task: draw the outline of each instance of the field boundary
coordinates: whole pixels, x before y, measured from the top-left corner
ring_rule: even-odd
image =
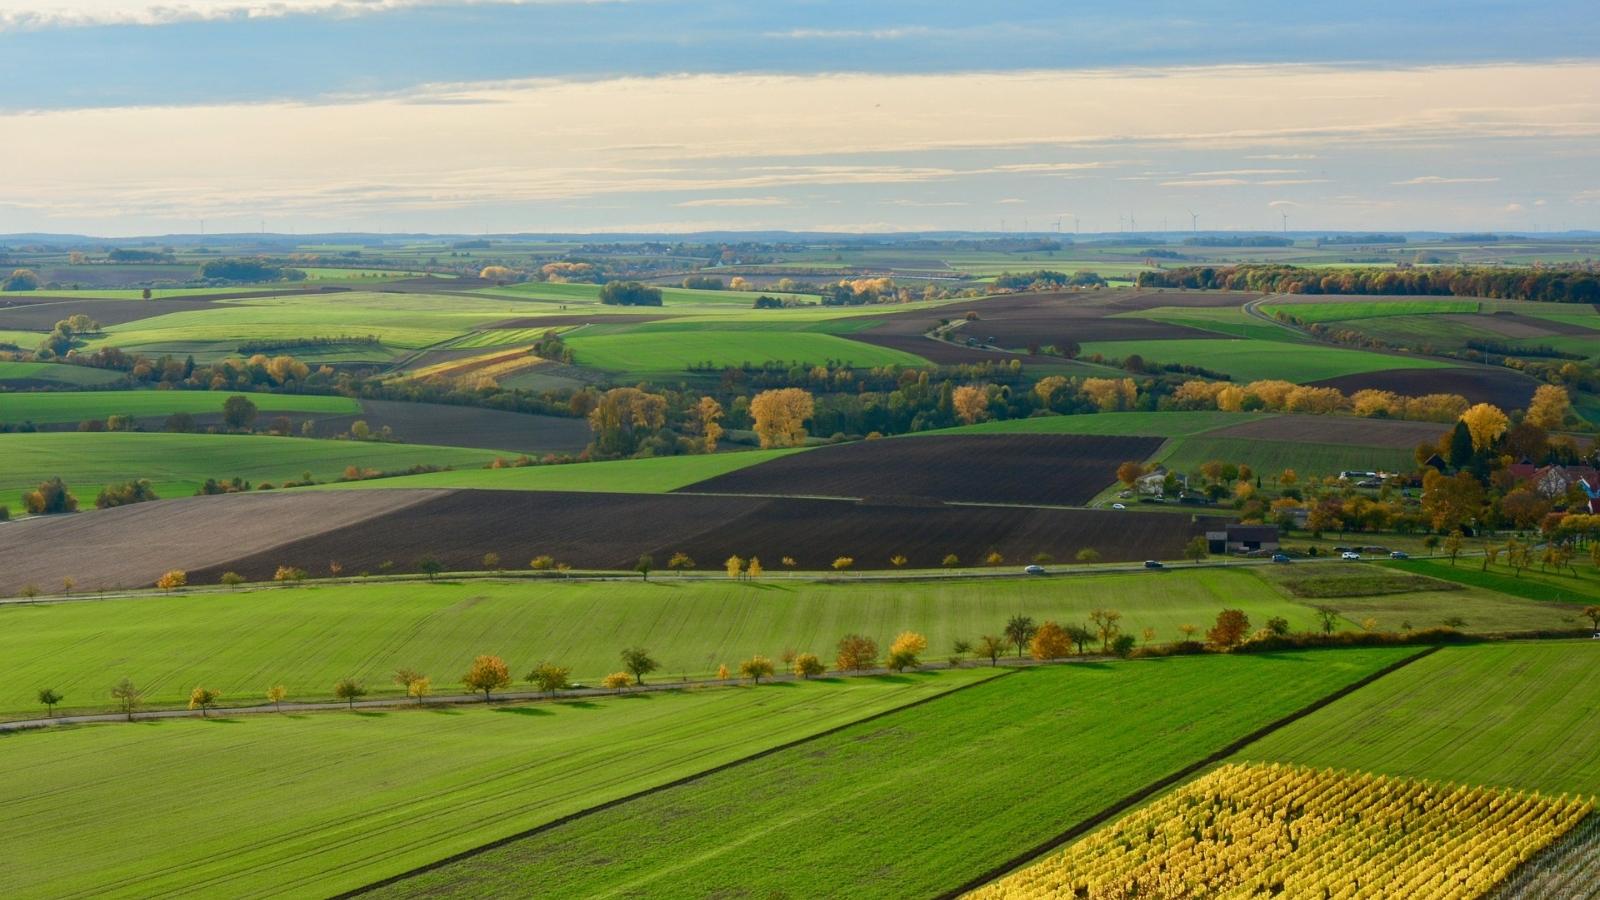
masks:
[[[364,895],[533,836],[549,831],[567,824],[667,790],[693,783],[722,772],[751,763],[780,752],[800,747],[860,725],[946,698],[979,686],[992,684],[1026,669],[1012,668],[992,676],[845,723],[685,776],[574,812],[534,827],[425,864],[406,871],[332,896],[329,900],[343,900]]]
[[[1327,706],[1443,648],[1436,645],[1401,659],[1308,704],[1235,740],[1202,758],[1139,789],[1084,819],[1061,833],[994,867],[953,889],[936,895],[936,900],[952,900],[1001,877],[1084,835],[1169,787],[1235,754],[1254,742]]]

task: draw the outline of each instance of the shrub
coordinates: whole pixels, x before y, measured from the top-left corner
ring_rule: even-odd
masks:
[[[795,657],[793,664],[793,673],[807,679],[824,674],[826,665],[813,653],[802,653]]]
[[[187,575],[184,570],[170,570],[159,577],[155,583],[156,587],[163,590],[172,590],[176,588],[186,586],[187,582]]]
[[[601,682],[603,687],[614,690],[627,688],[632,682],[632,676],[626,672],[617,672],[605,675]]]

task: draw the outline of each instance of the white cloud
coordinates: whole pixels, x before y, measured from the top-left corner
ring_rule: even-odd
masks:
[[[1302,206],[1298,203],[1290,200],[1274,200],[1266,204],[1270,207],[1275,208],[1292,208]]]
[[[1185,179],[1166,181],[1159,183],[1164,187],[1220,187],[1248,185],[1252,182],[1238,178],[1210,178],[1208,179]]]
[[[1204,171],[1190,173],[1194,177],[1221,176],[1263,175],[1274,174],[1295,174],[1303,171],[1299,169],[1275,168],[1248,168],[1243,169]]]
[[[1312,160],[1319,158],[1317,154],[1307,153],[1264,153],[1258,154],[1247,155],[1243,158],[1250,159],[1281,161]]]
[[[799,28],[783,31],[763,33],[765,37],[804,40],[897,40],[913,37],[923,37],[932,33],[932,29],[921,26],[900,27],[873,29],[831,29]]]
[[[1448,177],[1429,175],[1404,180],[1391,182],[1395,185],[1426,185],[1449,184],[1490,183],[1501,181],[1499,177]]]
[[[996,204],[1005,205],[1018,205],[1028,202],[1021,198],[1009,197],[995,201]]]
[[[1584,205],[1595,204],[1600,204],[1600,189],[1591,189],[1578,192],[1572,196],[1571,201],[1576,204]],[[1545,205],[1545,201],[1540,200],[1536,205]]]
[[[678,202],[675,206],[684,207],[758,207],[783,206],[790,205],[790,201],[781,197],[768,196],[764,197],[706,198]]]
[[[133,25],[148,26],[212,20],[273,18],[294,15],[323,15],[356,16],[424,6],[535,5],[577,3],[622,2],[627,0],[170,0],[166,3],[141,0],[0,0],[0,31],[61,27],[80,27],[106,25]]]

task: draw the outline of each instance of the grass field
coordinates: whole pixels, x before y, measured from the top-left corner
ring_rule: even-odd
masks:
[[[1275,316],[1281,311],[1307,323],[1328,322],[1400,316],[1430,315],[1443,313],[1458,314],[1476,314],[1481,307],[1477,301],[1441,298],[1436,300],[1423,299],[1413,300],[1337,302],[1328,303],[1304,302],[1265,304],[1260,307],[1264,313]]]
[[[1586,642],[1515,643],[1446,648],[1246,748],[1238,755],[1243,759],[1288,762],[1546,791],[1595,793],[1600,779],[1600,648]]]
[[[850,340],[829,334],[797,331],[721,330],[710,325],[704,330],[635,332],[607,334],[576,333],[567,339],[577,364],[618,372],[649,374],[681,373],[691,365],[709,362],[716,367],[773,361],[820,364],[835,360],[861,367],[897,365],[910,367],[930,365],[926,360],[912,354]]]
[[[1186,340],[1111,341],[1087,342],[1082,345],[1083,355],[1100,354],[1108,358],[1124,359],[1137,353],[1148,362],[1195,365],[1231,375],[1237,382],[1263,379],[1284,379],[1299,383],[1373,371],[1412,368],[1439,368],[1447,364],[1431,360],[1359,350],[1287,342],[1213,339]]]
[[[1117,318],[1142,318],[1219,333],[1228,337],[1283,342],[1298,342],[1306,340],[1298,332],[1273,323],[1262,322],[1259,318],[1252,316],[1239,307],[1204,308],[1200,307],[1159,307],[1152,309],[1116,314]]]
[[[885,647],[901,629],[917,629],[930,639],[930,659],[947,655],[955,639],[997,633],[1016,612],[1063,623],[1084,622],[1092,608],[1110,605],[1122,611],[1128,634],[1151,626],[1161,641],[1177,640],[1181,624],[1209,625],[1222,607],[1242,608],[1256,623],[1281,614],[1296,628],[1313,628],[1314,614],[1246,571],[1197,571],[987,582],[979,590],[965,583],[743,583],[718,580],[678,582],[664,574],[649,582],[377,583],[248,592],[162,596],[52,605],[0,607],[0,716],[15,718],[39,714],[35,692],[48,685],[63,691],[69,709],[105,708],[107,687],[125,674],[147,689],[151,704],[178,705],[197,682],[214,686],[231,698],[255,699],[270,682],[284,682],[295,696],[327,698],[338,678],[357,677],[379,694],[400,694],[386,676],[401,665],[427,672],[441,689],[478,653],[499,653],[520,672],[543,658],[571,667],[576,677],[594,679],[615,670],[623,646],[644,645],[662,662],[661,679],[706,675],[758,652],[777,659],[786,648],[830,658],[839,638],[850,631],[873,636]]]
[[[755,752],[982,679],[990,672],[970,670],[899,678],[868,678],[524,705],[243,717],[96,726],[3,738],[0,775],[11,787],[4,802],[11,833],[0,888],[7,897],[122,896],[327,896]],[[107,834],[160,835],[154,840],[105,840]],[[59,865],[62,853],[71,853],[72,865]]]
[[[1004,677],[700,780],[607,810],[399,883],[379,896],[501,896],[531,883],[553,896],[745,897],[834,895],[846,884],[850,898],[931,897],[961,884],[1142,786],[1225,746],[1228,742],[1405,656],[1388,650],[1256,657],[1191,657],[1160,661],[1051,667]]]
[[[124,373],[73,365],[0,360],[0,382],[11,381],[26,381],[55,382],[63,385],[86,386],[107,384],[120,380]],[[17,394],[0,394],[0,404]]]
[[[1502,553],[1502,561],[1484,571],[1482,558],[1464,558],[1451,565],[1448,559],[1393,561],[1383,564],[1396,568],[1531,600],[1581,604],[1593,603],[1600,599],[1600,571],[1580,559],[1574,561],[1575,572],[1541,571],[1537,568],[1525,570],[1519,575],[1504,563]]]
[[[1412,451],[1403,449],[1217,437],[1200,436],[1181,437],[1168,442],[1152,459],[1177,472],[1195,472],[1207,461],[1215,460],[1250,465],[1254,471],[1268,478],[1275,478],[1284,468],[1293,468],[1302,479],[1312,476],[1334,475],[1344,470],[1410,471],[1415,465]]]
[[[95,496],[104,485],[142,478],[150,480],[157,495],[166,499],[194,494],[208,477],[223,480],[240,477],[256,484],[300,479],[307,471],[317,480],[337,479],[349,465],[386,471],[401,470],[416,465],[452,465],[475,470],[491,461],[497,453],[487,450],[392,443],[321,440],[260,435],[230,435],[111,432],[84,432],[0,434],[0,453],[6,461],[0,475],[0,502],[14,504],[21,491],[34,489],[44,479],[59,475],[79,499],[81,509],[92,509]]]
[[[314,489],[457,488],[535,491],[570,491],[616,493],[666,493],[722,474],[802,450],[794,449],[740,451],[721,453],[495,469],[477,468],[334,485],[319,486]]]
[[[225,400],[232,394],[225,392],[140,390],[136,391],[101,391],[22,393],[0,394],[0,423],[13,424],[29,421],[40,424],[102,420],[111,415],[130,415],[138,417],[164,416],[179,412],[194,414],[220,414]],[[266,419],[279,412],[299,412],[338,416],[361,413],[361,405],[349,397],[252,393],[246,395]]]

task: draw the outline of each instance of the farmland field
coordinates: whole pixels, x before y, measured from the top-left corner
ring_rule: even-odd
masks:
[[[1566,571],[1544,571],[1534,568],[1518,573],[1506,565],[1503,558],[1493,566],[1484,568],[1481,557],[1464,559],[1453,565],[1446,559],[1425,559],[1385,562],[1388,566],[1532,600],[1572,604],[1591,602],[1600,597],[1600,572],[1591,566],[1582,566]]]
[[[719,330],[709,324],[706,330],[588,335],[580,332],[567,339],[578,364],[616,372],[667,374],[681,372],[691,365],[710,363],[717,367],[749,363],[758,365],[770,361],[821,364],[836,360],[863,367],[898,365],[912,367],[927,365],[926,360],[911,353],[871,345],[822,333]]]
[[[1302,383],[1383,370],[1437,369],[1448,365],[1434,360],[1335,347],[1294,343],[1207,338],[1194,340],[1126,341],[1102,341],[1083,343],[1083,355],[1097,354],[1118,360],[1137,354],[1147,361],[1164,364],[1179,363],[1198,366],[1230,375],[1237,381],[1281,379]]]
[[[913,436],[935,436],[952,434],[1041,434],[1174,437],[1191,435],[1242,423],[1270,421],[1275,417],[1269,414],[1210,411],[1175,411],[1171,412],[1125,412],[1072,415],[1046,415],[1020,419],[997,420],[972,425],[917,433]]]
[[[647,583],[562,581],[359,584],[169,596],[50,605],[0,607],[0,659],[8,660],[0,697],[0,717],[17,718],[39,713],[34,694],[39,685],[53,685],[67,694],[66,709],[107,708],[106,687],[125,674],[137,680],[154,706],[179,704],[198,681],[220,688],[229,702],[252,702],[270,678],[290,685],[300,698],[327,698],[339,677],[357,677],[378,696],[400,696],[386,674],[403,665],[434,674],[441,690],[476,653],[497,652],[518,668],[547,658],[571,667],[576,678],[591,680],[616,669],[618,649],[631,643],[648,647],[662,663],[661,679],[707,675],[759,652],[775,659],[786,649],[828,656],[841,635],[854,631],[886,643],[904,628],[922,631],[930,641],[930,656],[942,659],[954,641],[996,632],[1019,610],[1041,621],[1082,622],[1093,608],[1109,604],[1122,611],[1131,634],[1153,627],[1162,641],[1177,640],[1181,624],[1208,624],[1225,605],[1244,610],[1255,622],[1282,615],[1299,628],[1313,628],[1315,615],[1244,571],[1204,570],[1169,579],[1166,575],[1108,574],[1060,580],[1000,580],[978,590],[964,583],[676,581],[663,572]],[[526,560],[505,559],[506,565],[526,569]]]
[[[1440,896],[1463,886],[1476,896],[1504,880],[1520,863],[1571,830],[1594,809],[1592,799],[1550,798],[1479,787],[1442,785],[1354,773],[1272,765],[1228,765],[1217,770],[1041,862],[967,895],[974,900],[1042,899],[1096,891],[1105,896],[1124,891],[1136,895],[1154,884],[1163,896],[1284,894],[1296,897],[1327,896],[1340,887],[1367,896]]]
[[[1335,475],[1344,470],[1404,472],[1416,465],[1410,449],[1383,448],[1334,443],[1319,443],[1243,438],[1214,437],[1208,434],[1174,440],[1152,460],[1178,472],[1194,472],[1207,461],[1216,460],[1237,464],[1247,464],[1264,477],[1274,478],[1284,469],[1292,467],[1300,477]],[[1339,424],[1349,423],[1348,419],[1340,419]]]
[[[1595,793],[1600,765],[1600,656],[1590,641],[1483,645],[1446,648],[1243,749],[1239,758],[1365,770],[1392,775],[1538,790],[1551,793],[1570,792]]]
[[[778,449],[725,452],[716,454],[650,458],[495,469],[469,469],[344,484],[320,486],[316,489],[453,488],[489,490],[642,493],[665,493],[735,470],[759,464],[801,451],[796,449]]]
[[[1126,460],[1142,460],[1158,447],[1161,439],[1088,436],[950,436],[910,441],[868,441],[823,448],[742,469],[685,487],[690,492],[840,497],[911,496],[956,501],[1042,505],[1073,505],[1085,503],[1113,480],[1117,465]]]
[[[952,889],[1120,798],[1227,745],[1241,736],[1402,658],[1410,651],[1386,650],[1256,657],[1204,657],[1025,670],[678,787],[611,808],[393,884],[377,896],[495,896],[532,883],[557,896],[635,895],[668,898],[699,896],[825,895],[847,883],[853,898],[931,896]],[[1041,790],[1040,772],[1062,773]]]
[[[0,424],[16,424],[30,421],[38,424],[79,422],[90,419],[104,419],[111,415],[130,415],[136,417],[161,417],[180,412],[193,414],[220,413],[229,392],[132,390],[0,394]],[[245,395],[267,417],[280,412],[300,412],[324,415],[341,415],[360,412],[361,406],[350,397],[251,393]]]
[[[1418,369],[1392,366],[1393,357],[1383,357],[1392,363],[1376,370],[1334,377],[1322,377],[1314,382],[1317,386],[1335,387],[1349,395],[1364,389],[1385,390],[1412,396],[1436,393],[1456,393],[1474,403],[1487,402],[1506,410],[1525,409],[1538,384],[1532,379],[1511,369],[1481,366]]]
[[[327,896],[766,749],[987,678],[991,670],[968,670],[895,678],[858,678],[746,688],[700,690],[582,701],[478,707],[147,722],[135,728],[113,724],[5,738],[0,777],[14,787],[7,792],[8,864],[0,874],[0,891],[9,897],[197,895],[201,896]],[[137,843],[103,840],[106,833],[130,833],[157,828],[161,840]],[[51,858],[68,851],[74,865],[56,866]],[[204,761],[203,765],[174,766],[179,756]],[[116,759],[115,775],[106,773],[107,759]]]
[[[193,495],[207,478],[223,480],[239,477],[254,483],[299,480],[306,471],[319,481],[337,480],[349,466],[384,471],[407,469],[415,465],[458,466],[475,469],[489,463],[496,454],[488,450],[379,442],[338,441],[258,435],[141,433],[137,432],[44,432],[0,435],[0,449],[7,463],[0,473],[0,497],[10,498],[52,476],[60,476],[78,495],[82,508],[92,507],[96,493],[104,485],[148,478],[159,496],[169,498]]]
[[[403,564],[431,555],[451,571],[474,570],[485,551],[520,561],[544,554],[579,568],[630,569],[642,555],[651,555],[658,566],[679,551],[712,566],[733,555],[759,558],[772,570],[786,557],[800,570],[825,571],[841,558],[859,570],[892,568],[899,556],[912,568],[935,568],[950,555],[970,566],[997,552],[1008,563],[1071,561],[1083,550],[1095,550],[1105,562],[1178,558],[1198,527],[1185,515],[1092,509],[929,504],[926,500],[885,498],[864,501],[703,495],[465,490],[452,492],[400,514],[384,516],[235,559],[229,565],[250,579],[270,577],[279,565],[290,563],[312,571],[337,558],[352,571],[378,571],[385,562]],[[193,573],[206,580],[222,575],[222,568]]]
[[[1364,298],[1359,300],[1352,298],[1343,302],[1291,301],[1278,301],[1260,306],[1263,312],[1275,316],[1281,312],[1308,323],[1366,319],[1395,316],[1450,314],[1476,314],[1480,307],[1479,301],[1447,298],[1421,298],[1388,300]]]
[[[64,385],[87,386],[108,384],[121,379],[123,373],[71,365],[35,362],[20,362],[0,360],[0,383],[8,387],[29,385],[56,386]],[[11,393],[7,398],[17,396]]]

